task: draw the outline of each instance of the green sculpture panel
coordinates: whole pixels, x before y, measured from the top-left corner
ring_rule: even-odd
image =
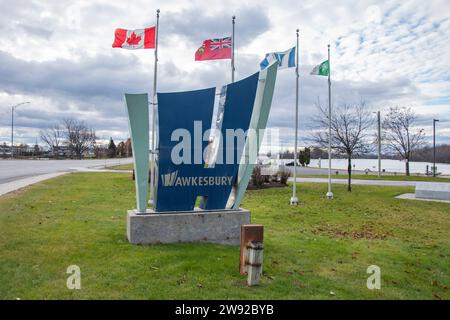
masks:
[[[149,189],[149,107],[148,94],[125,94],[125,100],[128,114],[129,124],[129,131],[131,135],[135,174],[136,199],[137,205],[137,211],[140,213],[145,213],[147,209]]]

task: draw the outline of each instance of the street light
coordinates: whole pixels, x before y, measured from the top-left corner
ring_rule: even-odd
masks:
[[[439,121],[438,119],[433,119],[433,169],[432,167],[433,173],[433,177],[436,177],[436,153],[435,136],[436,122],[440,122]]]
[[[13,159],[14,155],[13,145],[14,139],[14,113],[15,109],[22,105],[31,103],[29,102],[23,102],[12,106],[11,109],[11,159]]]

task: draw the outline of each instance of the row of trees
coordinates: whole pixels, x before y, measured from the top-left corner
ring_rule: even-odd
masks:
[[[122,157],[131,157],[132,155],[132,149],[131,140],[129,137],[125,142],[121,141],[117,146],[112,138],[110,138],[110,139],[107,150],[107,155],[109,158]]]
[[[415,151],[413,157],[415,162],[416,161],[431,162],[433,158],[433,147],[431,146],[423,146],[425,147],[419,149]],[[450,145],[440,145],[436,146],[436,162],[439,163],[450,163]]]
[[[112,158],[117,156],[122,157],[127,157],[132,156],[131,143],[130,139],[124,142],[120,142],[117,147],[111,137],[107,150],[96,144],[97,137],[94,129],[90,127],[83,121],[72,119],[65,119],[60,123],[48,129],[40,131],[40,140],[47,145],[53,154],[57,158],[63,148],[68,148],[68,156],[72,158],[82,159],[85,154],[92,151],[95,157],[99,158],[104,157],[108,157]]]
[[[336,154],[345,156],[348,160],[348,191],[351,191],[352,160],[354,156],[363,154],[374,150],[379,138],[377,135],[373,136],[370,129],[374,128],[374,117],[363,102],[353,105],[344,104],[334,109],[331,119],[331,147]],[[384,146],[388,152],[392,152],[405,161],[405,171],[406,175],[410,175],[409,164],[414,152],[424,146],[425,140],[425,134],[423,129],[417,129],[415,126],[417,118],[415,114],[411,108],[403,107],[392,107],[382,122],[382,134],[381,138]],[[320,113],[314,120],[315,127],[312,136],[312,140],[323,149],[328,148],[329,138],[328,128],[329,126],[328,109],[318,102],[317,107]]]
[[[81,159],[87,151],[94,148],[96,141],[96,137],[95,130],[92,128],[87,126],[84,122],[73,119],[64,119],[61,124],[58,124],[49,129],[40,131],[40,140],[49,146],[50,150],[57,155],[63,146],[67,146],[71,157]]]

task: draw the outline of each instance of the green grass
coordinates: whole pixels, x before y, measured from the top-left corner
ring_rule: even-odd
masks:
[[[369,174],[370,175],[362,174],[352,174],[352,179],[369,180],[379,180],[402,181],[413,181],[436,182],[443,182],[450,183],[450,178],[440,177],[416,176],[394,175],[383,175],[379,178],[377,175]],[[310,178],[326,178],[329,176],[326,174],[303,174],[299,177]],[[344,174],[335,175],[337,174],[332,174],[332,179],[348,179],[348,175]]]
[[[253,223],[262,223],[265,227],[264,273],[260,286],[249,288],[238,271],[239,248],[209,244],[181,244],[140,246],[130,245],[126,239],[125,215],[127,209],[134,207],[134,185],[127,173],[75,173],[49,180],[0,198],[0,299],[131,299],[241,299],[245,298],[258,299],[450,299],[450,204],[394,199],[397,194],[414,191],[410,188],[391,187],[355,186],[353,193],[346,193],[344,185],[334,185],[335,201],[325,200],[326,184],[298,184],[301,206],[295,207],[289,206],[290,188],[275,188],[248,192],[242,206],[251,210]],[[368,290],[366,286],[366,268],[374,264],[381,268],[382,290]],[[74,264],[81,268],[82,290],[72,290],[66,288],[67,267]]]
[[[110,166],[107,167],[107,169],[118,170],[133,170],[134,168],[134,164],[132,163],[128,163],[130,164],[125,164]]]

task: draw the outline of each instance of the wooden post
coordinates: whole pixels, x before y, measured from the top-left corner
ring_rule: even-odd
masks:
[[[260,277],[262,273],[263,251],[263,244],[260,242],[250,242],[247,247],[248,255],[247,269],[248,273],[247,284],[250,286],[256,285],[259,283]]]
[[[240,274],[247,274],[247,265],[249,254],[248,256],[247,248],[250,242],[258,242],[263,243],[263,231],[264,227],[262,225],[250,224],[241,225],[240,248]]]

